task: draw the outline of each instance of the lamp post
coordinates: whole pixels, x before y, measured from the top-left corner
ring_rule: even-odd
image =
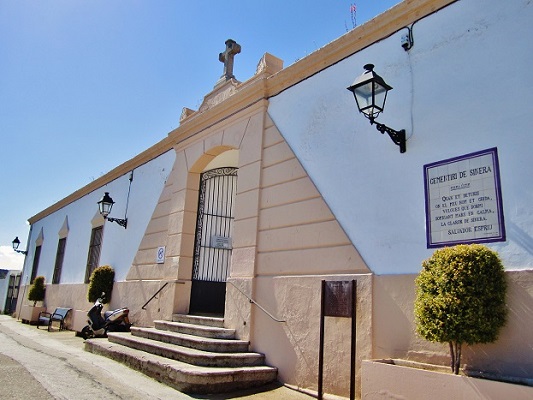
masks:
[[[12,242],[12,246],[14,251],[22,254],[27,255],[27,251],[22,250],[18,250],[18,248],[20,245],[20,241],[17,236]]]
[[[406,152],[406,134],[404,129],[397,131],[383,124],[374,121],[384,109],[388,91],[393,88],[385,82],[383,78],[373,71],[375,65],[371,64],[364,65],[365,73],[356,78],[352,85],[346,89],[352,92],[356,101],[359,111],[365,115],[369,120],[371,125],[376,124],[376,129],[383,134],[387,133],[393,142],[400,147],[400,153]]]
[[[115,222],[126,229],[127,227],[127,218],[123,219],[113,218],[108,218],[113,206],[115,203],[111,197],[110,198],[109,192],[105,192],[104,196],[97,203],[99,207],[99,211],[103,218],[111,222]]]

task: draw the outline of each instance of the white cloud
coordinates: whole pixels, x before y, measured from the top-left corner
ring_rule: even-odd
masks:
[[[11,246],[0,246],[0,269],[22,270],[24,259],[24,254],[16,253]]]

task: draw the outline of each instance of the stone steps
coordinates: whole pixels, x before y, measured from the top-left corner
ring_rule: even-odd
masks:
[[[235,330],[217,327],[213,327],[188,323],[155,320],[154,323],[156,328],[162,330],[184,333],[208,338],[223,339],[231,339],[235,337]]]
[[[225,352],[207,351],[169,343],[127,333],[113,333],[109,332],[108,336],[109,342],[120,344],[125,346],[172,359],[200,366],[226,367],[253,366],[262,365],[264,362],[264,355],[259,353],[245,352]]]
[[[277,377],[277,369],[264,365],[264,354],[248,352],[249,342],[235,339],[235,331],[223,327],[223,320],[218,318],[183,316],[175,316],[172,321],[156,321],[156,328],[145,328],[131,327],[131,333],[109,332],[108,340],[90,339],[85,342],[85,350],[109,357],[141,372],[184,393],[195,394],[203,394],[220,393],[260,386],[275,381]]]
[[[190,324],[214,327],[224,328],[224,318],[202,316],[188,315],[178,314],[174,314],[172,318],[172,322],[178,322]]]
[[[181,346],[188,347],[200,350],[226,353],[237,352],[247,352],[249,347],[249,342],[235,339],[225,339],[209,338],[193,335],[195,334],[183,333],[176,331],[166,331],[159,328],[138,328],[132,327],[131,330],[132,335],[174,344]]]

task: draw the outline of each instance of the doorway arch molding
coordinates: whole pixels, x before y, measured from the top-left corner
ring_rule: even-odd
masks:
[[[230,150],[237,150],[233,147],[220,145],[211,148],[207,151],[196,156],[194,162],[190,162],[192,154],[199,154],[190,149],[189,151],[185,150],[180,151],[177,155],[176,169],[181,178],[175,177],[174,190],[172,196],[171,214],[169,220],[169,232],[168,243],[174,242],[174,246],[170,245],[170,251],[169,256],[175,258],[174,264],[178,264],[177,278],[183,280],[189,281],[192,277],[192,264],[194,252],[194,238],[195,238],[200,179],[201,174],[210,164],[215,158]],[[189,162],[191,166],[186,168]]]
[[[239,259],[237,277],[252,279],[255,268],[255,256],[249,257],[250,253],[255,254],[258,218],[261,165],[266,113],[265,104],[256,104],[239,115],[234,115],[225,120],[226,124],[208,132],[199,133],[193,142],[193,136],[175,144],[176,159],[169,185],[169,213],[166,264],[173,272],[174,276],[186,285],[179,285],[179,292],[175,292],[174,312],[187,312],[189,308],[190,292],[193,270],[194,250],[200,181],[200,176],[218,156],[232,150],[238,151],[237,165],[229,165],[238,168],[239,174],[235,203],[236,211],[234,222],[234,235],[230,276],[234,276],[233,266],[235,258]]]

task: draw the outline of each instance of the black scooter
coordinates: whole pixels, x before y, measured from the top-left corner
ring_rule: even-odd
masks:
[[[102,298],[98,298],[87,314],[88,316],[88,325],[83,328],[80,335],[85,339],[96,337],[107,337],[107,332],[129,332],[131,325],[128,318],[129,312],[129,308],[122,308],[112,311],[106,311],[102,317],[103,301],[102,299],[106,293],[102,293]]]

